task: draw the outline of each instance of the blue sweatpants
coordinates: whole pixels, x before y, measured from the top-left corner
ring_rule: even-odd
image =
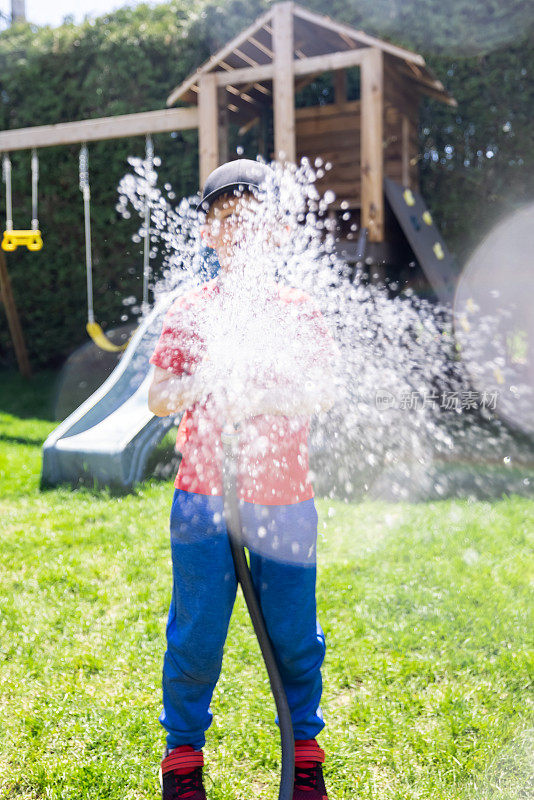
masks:
[[[167,732],[167,747],[172,748],[186,743],[200,750],[205,743],[205,733],[212,721],[210,701],[222,667],[223,650],[237,589],[234,567],[223,517],[222,497],[213,497],[175,490],[171,514],[171,544],[173,575],[172,596],[166,630],[167,644],[163,668],[163,709],[159,720]],[[313,739],[325,725],[319,703],[322,690],[321,667],[325,653],[325,638],[316,616],[316,554],[317,516],[313,499],[299,503],[282,506],[261,506],[242,502],[240,510],[245,543],[249,549],[251,573],[275,652],[290,708],[296,739]]]

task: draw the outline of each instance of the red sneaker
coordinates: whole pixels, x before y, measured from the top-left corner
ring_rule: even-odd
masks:
[[[196,751],[190,745],[184,745],[173,749],[169,754],[167,750],[161,763],[160,774],[160,783],[162,790],[162,800],[207,800],[203,784],[202,773],[204,762],[202,750]]]
[[[328,800],[327,792],[325,786],[322,769],[322,764],[326,758],[324,752],[318,745],[315,739],[310,740],[295,740],[295,778],[293,800]]]

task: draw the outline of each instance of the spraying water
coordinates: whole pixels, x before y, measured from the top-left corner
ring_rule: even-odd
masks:
[[[315,186],[316,174],[330,165],[302,163],[297,167],[271,164],[274,185],[250,202],[237,202],[233,212],[231,270],[222,266],[218,276],[210,281],[217,260],[207,256],[199,233],[206,217],[195,209],[199,197],[185,198],[176,205],[156,187],[155,174],[146,172],[144,161],[131,160],[134,172],[121,180],[119,208],[125,214],[129,204],[142,215],[145,190],[150,187],[153,208],[150,232],[140,229],[139,237],[150,235],[152,251],[164,254],[163,274],[153,287],[156,298],[169,291],[183,293],[196,288],[209,302],[201,302],[191,319],[198,345],[198,378],[211,405],[213,419],[245,419],[269,397],[291,408],[290,424],[297,427],[313,413],[310,441],[310,475],[319,494],[355,499],[365,493],[394,500],[444,496],[451,491],[450,478],[434,466],[449,460],[515,465],[531,458],[532,448],[504,425],[496,415],[491,393],[475,393],[457,348],[451,310],[405,292],[393,297],[387,287],[364,282],[362,265],[357,265],[355,275],[336,253],[335,241],[326,213],[335,196],[330,192],[321,197]],[[264,445],[256,428],[250,427],[247,447],[249,468],[252,472]],[[313,322],[319,310],[335,346],[310,325],[302,327],[302,312]],[[467,486],[455,487],[469,494],[484,489],[484,478],[471,468]],[[280,301],[281,286],[301,293],[291,305]],[[321,347],[331,347],[328,370],[319,356]]]

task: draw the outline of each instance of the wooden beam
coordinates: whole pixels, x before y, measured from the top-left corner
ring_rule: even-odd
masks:
[[[414,71],[413,65],[407,65],[412,68],[409,71],[404,65],[400,65],[400,68],[397,68],[398,73],[408,82],[416,85],[420,92],[428,95],[452,107],[457,107],[457,102],[453,96],[449,93],[440,81],[423,73]]]
[[[7,267],[6,259],[3,251],[0,248],[0,296],[5,308],[8,325],[10,332],[20,373],[27,378],[32,376],[28,355],[12,289]]]
[[[244,89],[250,88],[254,88],[258,92],[266,96],[272,96],[272,90],[260,83],[256,82],[251,85],[247,84]]]
[[[323,55],[309,57],[295,62],[295,75],[302,75],[311,72],[320,72],[333,71],[362,64],[366,52],[371,48],[361,48],[357,50],[342,51]]]
[[[268,10],[253,23],[228,43],[202,65],[187,79],[175,89],[168,97],[166,102],[167,106],[173,105],[180,97],[197,83],[201,75],[208,72],[216,66],[252,35],[264,26],[264,24],[270,20],[273,14],[273,8]]]
[[[317,56],[293,60],[293,75],[300,76],[315,73],[320,74],[324,72],[339,70],[354,66],[360,65],[370,48],[361,48],[357,50],[343,51]],[[235,69],[230,72],[224,71],[214,72],[218,85],[234,84],[254,82],[273,78],[274,70],[274,64],[267,64],[254,67]]]
[[[252,43],[254,46],[270,58],[274,57],[272,49],[263,44],[254,36],[250,36],[248,39],[248,42]]]
[[[273,77],[274,68],[272,64],[268,64],[255,67],[246,67],[232,70],[232,72],[218,71],[214,72],[218,85],[249,83],[269,79]]]
[[[275,160],[296,163],[295,122],[294,75],[293,3],[288,1],[273,5],[273,50],[274,56],[273,93],[274,139]]]
[[[199,86],[199,103],[198,107],[199,119],[199,172],[200,186],[203,186],[208,176],[219,164],[218,110],[217,86],[214,73],[208,73],[201,76]]]
[[[405,70],[410,72],[415,79],[441,92],[446,92],[445,88],[441,81],[425,73],[418,67],[410,62],[406,62]]]
[[[352,48],[356,47],[356,45],[354,39],[350,37],[345,33],[341,32],[338,31],[338,34],[343,41],[350,47]]]
[[[454,97],[434,89],[422,83],[414,81],[415,86],[417,86],[422,94],[426,95],[451,107],[456,108],[458,107],[458,103]]]
[[[249,56],[245,53],[239,48],[234,48],[233,54],[237,55],[241,60],[248,64],[252,66],[259,66],[259,62]]]
[[[250,96],[244,88],[238,89],[230,84],[226,86],[227,91],[231,93],[234,97],[239,98],[249,105],[255,105],[255,101],[253,97]]]
[[[362,208],[362,217],[361,226],[368,228],[370,241],[381,242],[384,238],[383,154],[383,53],[377,49],[369,49],[361,66],[361,118],[362,122],[361,138]]]
[[[243,99],[239,93],[235,93],[227,94],[225,90],[223,93],[224,101],[231,112],[230,120],[235,122],[235,119],[238,115],[240,125],[245,119],[245,121],[255,116],[260,112],[263,102],[250,102]]]
[[[345,24],[336,22],[328,17],[311,11],[295,3],[294,6],[294,15],[322,27],[327,28],[340,34],[344,34],[354,41],[382,50],[398,57],[422,66],[426,63],[422,56],[413,52],[391,44],[353,28]]]
[[[425,80],[418,79],[413,72],[407,69],[405,64],[386,55],[384,59],[385,85],[386,93],[392,90],[398,94],[404,94],[405,98],[404,103],[408,102],[408,97],[415,97],[419,98],[419,94],[427,94],[433,97],[437,100],[452,107],[457,107],[457,102],[452,95],[450,95],[446,89],[441,90],[437,89],[433,83],[432,73],[426,68],[426,76]]]
[[[229,116],[229,111],[226,104],[226,91],[222,88],[217,88],[217,95],[218,130],[218,159],[222,164],[229,160],[229,144],[228,140]]]
[[[86,120],[20,129],[7,130],[0,132],[0,152],[64,145],[119,138],[174,131],[198,127],[198,112],[196,108],[176,108]]]
[[[272,93],[271,89],[262,85],[257,82],[253,83],[248,83],[241,87],[240,93],[247,93],[252,90],[258,92],[264,96],[271,97]],[[258,98],[252,98],[257,105],[258,101]],[[260,102],[264,98],[259,98]]]

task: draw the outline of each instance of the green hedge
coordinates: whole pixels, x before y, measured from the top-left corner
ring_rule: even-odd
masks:
[[[13,128],[163,108],[170,89],[210,55],[200,36],[190,34],[199,18],[200,3],[184,0],[163,7],[126,9],[81,25],[66,24],[56,29],[20,25],[0,35],[0,128]],[[37,366],[59,364],[72,349],[86,341],[85,278],[82,199],[78,186],[78,147],[47,148],[40,151],[40,219],[45,245],[38,255],[21,250],[8,257],[8,265],[32,363]],[[131,240],[140,223],[139,219],[123,220],[116,210],[118,181],[129,169],[128,155],[143,156],[143,138],[96,143],[90,146],[92,206],[95,316],[105,325],[114,326],[132,309],[123,306],[122,299],[129,296],[141,297],[142,252]],[[161,182],[170,181],[179,197],[197,190],[197,136],[193,130],[175,136],[163,135],[154,136],[155,150],[162,160]],[[28,227],[30,216],[30,185],[29,152],[12,154],[14,185],[14,227]],[[13,355],[2,310],[0,325],[0,363],[11,363]],[[4,197],[0,201],[1,222],[4,218]]]
[[[422,188],[426,198],[451,248],[461,262],[498,217],[532,197],[533,147],[529,119],[533,105],[533,49],[528,37],[532,29],[528,3],[517,2],[505,8],[490,0],[477,4],[477,14],[468,0],[449,3],[427,0],[399,4],[387,0],[333,1],[327,10],[332,17],[421,52],[459,102],[457,111],[430,100],[423,100],[420,127]],[[163,108],[169,91],[230,38],[255,19],[270,4],[259,0],[175,0],[162,6],[127,8],[77,26],[68,22],[56,30],[20,24],[0,34],[0,129],[12,128]],[[66,147],[41,150],[40,217],[46,247],[37,255],[18,251],[7,259],[32,363],[36,366],[54,366],[86,339],[82,201],[78,186],[78,147]],[[118,181],[128,169],[127,156],[143,154],[143,141],[139,138],[91,145],[95,311],[98,320],[112,328],[130,311],[121,302],[127,296],[141,297],[142,247],[131,242],[139,220],[123,220],[116,211]],[[154,136],[156,152],[161,157],[160,186],[169,181],[178,197],[197,191],[197,135],[194,131]],[[29,153],[13,154],[15,227],[27,227],[30,217]],[[14,358],[3,309],[0,309],[0,365],[12,365]],[[320,80],[308,90],[308,98],[325,90]],[[325,7],[317,1],[301,3],[321,13]],[[253,141],[247,136],[241,143],[249,153]],[[1,196],[0,217],[3,223],[5,208]]]

